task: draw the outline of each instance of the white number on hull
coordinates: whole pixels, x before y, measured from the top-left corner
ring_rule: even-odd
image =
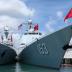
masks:
[[[38,48],[39,53],[44,55],[48,54],[48,50],[45,44],[46,43],[41,43],[37,45],[37,50]]]

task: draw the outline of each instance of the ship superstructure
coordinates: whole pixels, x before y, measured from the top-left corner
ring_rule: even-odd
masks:
[[[20,45],[18,49],[16,51],[18,56],[24,48],[27,48],[25,47],[31,44],[31,42],[32,42],[36,40],[42,36],[42,34],[43,33],[39,32],[39,25],[37,23],[33,23],[31,19],[30,19],[26,22],[22,24],[25,25],[26,29],[22,36],[21,35],[20,41]],[[21,27],[23,25],[18,26]]]

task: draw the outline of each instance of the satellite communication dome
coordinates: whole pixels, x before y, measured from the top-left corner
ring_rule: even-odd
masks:
[[[7,25],[5,28],[4,26],[4,30],[8,30],[7,31],[9,30]]]
[[[30,23],[32,23],[32,20],[30,19],[27,21]]]

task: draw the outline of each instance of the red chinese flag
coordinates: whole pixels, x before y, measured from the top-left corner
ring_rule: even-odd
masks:
[[[72,18],[72,7],[64,19],[64,21],[69,18]]]
[[[34,27],[34,31],[37,31],[39,26],[38,25],[37,23]]]

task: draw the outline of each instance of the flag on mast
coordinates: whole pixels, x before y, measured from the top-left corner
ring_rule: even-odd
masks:
[[[69,18],[72,18],[72,7],[66,16],[65,15],[64,21]]]

